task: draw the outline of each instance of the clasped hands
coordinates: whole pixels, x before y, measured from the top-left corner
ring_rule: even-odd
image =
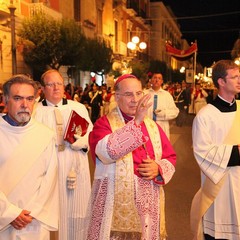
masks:
[[[26,210],[22,210],[22,211],[18,217],[10,223],[15,229],[20,230],[23,228],[25,228],[28,224],[32,222],[33,217],[31,216],[30,215],[31,212]]]

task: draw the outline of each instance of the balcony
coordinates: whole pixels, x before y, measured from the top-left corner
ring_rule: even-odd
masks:
[[[4,0],[6,1],[0,0],[0,25],[4,26],[8,26],[10,21],[10,12],[8,7],[10,6],[10,0]]]
[[[4,25],[2,26],[7,25],[8,25],[8,20],[10,17],[9,10],[7,11],[9,12],[7,12],[0,10],[0,25]]]
[[[31,3],[30,5],[29,3],[29,8],[30,16],[32,16],[38,13],[43,13],[47,15],[51,16],[55,19],[58,20],[62,19],[62,14],[46,6],[42,3]]]
[[[139,12],[139,1],[137,0],[128,0],[127,3],[126,7],[128,8],[126,9],[131,9],[135,11],[136,14],[140,13]]]
[[[113,9],[117,8],[118,7],[123,5],[124,3],[124,1],[120,0],[113,0]]]
[[[127,53],[127,47],[126,43],[125,43],[121,41],[116,41],[115,44],[115,46],[113,50],[114,54],[121,55],[126,55]]]
[[[149,22],[147,20],[146,22],[147,14],[147,13],[145,9],[141,8],[142,5],[141,5],[139,0],[127,0],[126,5],[126,11],[129,15],[129,16],[133,17],[142,25],[148,24],[149,26]]]

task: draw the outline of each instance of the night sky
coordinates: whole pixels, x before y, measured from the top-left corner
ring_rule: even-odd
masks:
[[[235,42],[240,36],[240,0],[225,0],[224,3],[219,0],[200,0],[196,1],[192,0],[166,0],[162,1],[166,6],[170,6],[177,19],[184,38],[190,43],[196,40],[198,44],[198,48],[197,61],[203,65],[201,66],[211,66],[213,62],[222,59],[231,59],[231,51]]]

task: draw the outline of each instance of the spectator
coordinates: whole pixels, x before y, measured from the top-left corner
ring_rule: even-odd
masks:
[[[102,115],[104,115],[108,114],[109,111],[110,99],[112,95],[111,88],[108,88],[108,90],[106,85],[103,85],[102,88],[102,100],[103,108]]]
[[[200,110],[200,109],[206,105],[207,105],[207,103],[206,99],[208,95],[206,91],[202,88],[199,81],[196,81],[195,86],[194,90],[193,88],[192,96],[194,109],[194,113],[197,114]]]
[[[44,99],[44,95],[42,89],[41,83],[38,81],[36,81],[37,89],[37,94],[35,100],[36,102],[40,102]]]
[[[102,104],[102,98],[101,94],[98,89],[100,87],[95,83],[93,83],[91,87],[92,87],[91,91],[89,93],[90,102],[89,104],[91,108],[91,120],[93,124],[97,121],[96,120],[100,117],[100,111]]]
[[[176,86],[176,88],[173,94],[173,98],[175,103],[179,110],[179,113],[176,119],[176,125],[180,127],[185,123],[187,116],[187,109],[188,103],[186,91],[184,88],[183,90],[181,84],[177,83]]]
[[[65,87],[64,97],[67,99],[72,100],[73,98],[73,90],[74,92],[73,87],[71,83],[68,83]]]
[[[80,87],[76,87],[74,92],[73,101],[81,102],[81,100],[83,93],[83,88],[79,86]]]
[[[176,106],[173,99],[172,95],[167,91],[162,89],[163,79],[162,74],[160,73],[153,73],[151,80],[152,89],[147,90],[144,92],[148,93],[152,94],[151,95],[152,106],[148,109],[148,116],[158,123],[164,131],[166,134],[169,139],[170,137],[169,124],[169,120],[175,119],[177,116],[179,112],[179,110]]]

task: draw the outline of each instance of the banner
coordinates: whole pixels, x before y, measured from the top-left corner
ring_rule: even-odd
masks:
[[[186,69],[186,82],[189,83],[193,83],[194,81],[194,70],[192,69]]]
[[[183,61],[191,57],[192,57],[192,55],[196,52],[197,52],[198,48],[197,50],[197,43],[193,43],[187,50],[181,50],[174,48],[168,41],[166,44],[166,52],[170,54],[170,55],[178,60]]]

